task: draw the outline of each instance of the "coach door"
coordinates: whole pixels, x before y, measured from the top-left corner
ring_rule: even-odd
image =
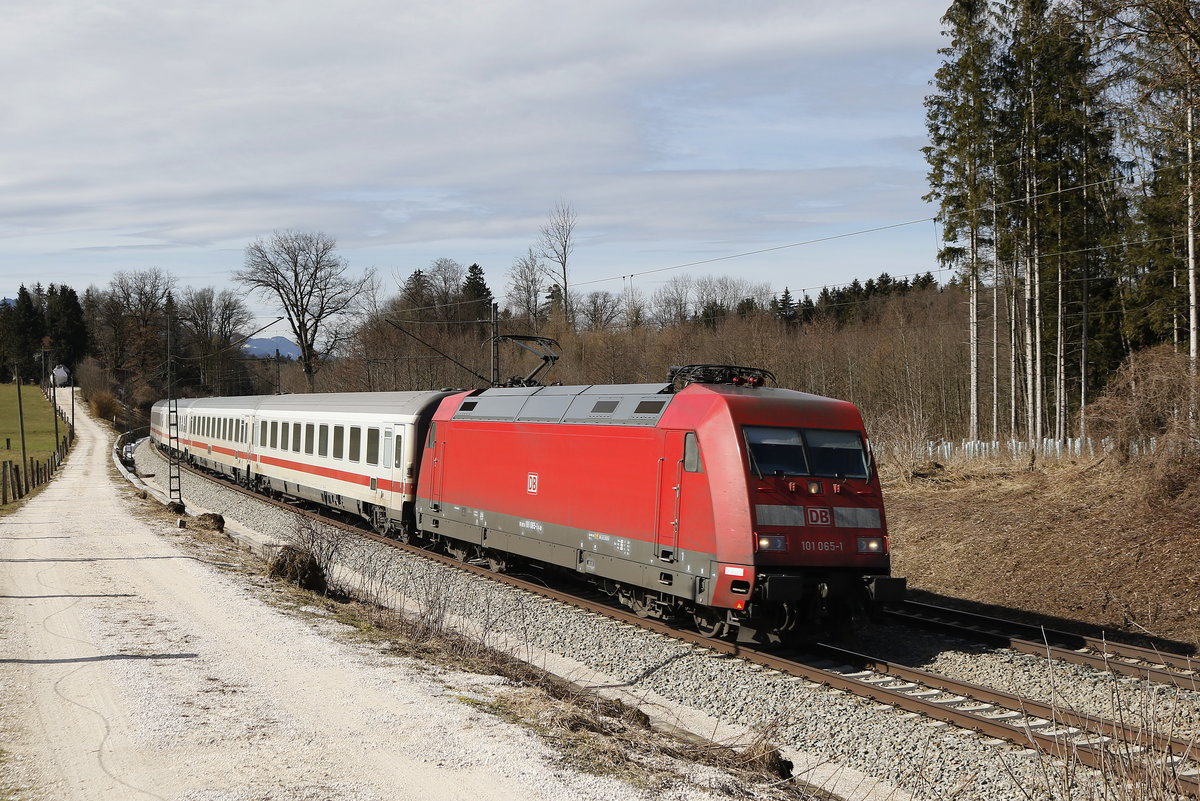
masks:
[[[403,423],[397,423],[388,427],[385,435],[390,443],[390,464],[389,471],[391,479],[391,489],[398,497],[392,502],[397,509],[404,496],[409,495],[409,489],[406,471],[407,460],[405,452],[404,434],[405,428]]]
[[[681,502],[683,459],[685,431],[665,431],[663,456],[659,461],[659,467],[655,543],[655,557],[665,561],[675,561],[679,538],[679,523]]]

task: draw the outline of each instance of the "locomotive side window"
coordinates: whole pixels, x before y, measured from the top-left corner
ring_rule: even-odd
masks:
[[[868,465],[860,435],[851,431],[815,430],[807,429],[804,433],[812,463],[813,476],[868,478]]]
[[[808,466],[800,433],[797,429],[755,426],[743,426],[750,459],[751,469],[761,476],[770,475],[808,475]]]
[[[694,473],[702,473],[703,469],[696,434],[692,432],[685,433],[683,467],[684,471]]]
[[[305,426],[305,443],[304,452],[310,456],[314,450],[314,439],[315,425],[310,423]]]
[[[273,420],[270,424],[270,447],[275,450],[278,446],[278,422]]]
[[[333,458],[339,460],[343,458],[344,434],[344,427],[340,425],[334,426],[333,437]]]
[[[357,463],[360,459],[361,443],[361,429],[358,427],[349,427],[349,440],[348,459]]]
[[[319,431],[318,455],[324,457],[328,455],[329,432],[329,426],[326,424],[320,424]]]
[[[281,424],[280,445],[280,449],[285,451],[289,449],[289,439],[290,423],[285,421]]]
[[[380,432],[379,428],[368,428],[366,442],[366,463],[372,465],[377,465],[379,462],[379,454]]]

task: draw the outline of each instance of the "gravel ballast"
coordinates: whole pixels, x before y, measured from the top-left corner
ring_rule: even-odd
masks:
[[[817,760],[873,777],[897,789],[892,797],[1008,800],[1064,796],[1064,787],[1077,785],[1081,795],[1104,779],[1080,767],[1060,765],[1027,749],[1018,748],[654,634],[330,529],[338,544],[338,564],[363,585],[357,590],[386,605],[404,606],[409,613],[453,617],[456,625],[486,642],[522,645],[530,655],[553,653],[611,677],[630,688],[664,698],[717,719],[767,732],[770,739],[805,765]],[[891,660],[1041,700],[1081,713],[1157,722],[1162,730],[1180,736],[1194,734],[1200,724],[1200,695],[1157,687],[1079,667],[960,642],[913,629],[890,627],[869,630],[844,646]],[[286,540],[295,534],[292,514],[183,472],[184,501],[215,512],[267,536]],[[165,472],[165,461],[144,443],[137,453],[139,472]]]

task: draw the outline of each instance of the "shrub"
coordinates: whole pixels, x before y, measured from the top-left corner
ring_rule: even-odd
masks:
[[[92,415],[100,420],[111,421],[121,413],[121,405],[113,395],[105,389],[91,393],[88,402]]]

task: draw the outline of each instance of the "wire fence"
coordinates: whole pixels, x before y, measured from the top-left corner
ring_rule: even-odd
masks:
[[[1028,462],[1031,457],[1038,461],[1047,462],[1093,459],[1115,451],[1119,446],[1113,438],[1044,438],[1035,442],[1024,440],[961,440],[957,441],[937,440],[908,446],[878,441],[872,445],[880,459],[903,462],[930,461],[942,463],[999,462]],[[1128,443],[1128,455],[1133,458],[1158,454],[1159,448],[1158,437]],[[1193,447],[1200,446],[1200,441],[1194,441]]]

